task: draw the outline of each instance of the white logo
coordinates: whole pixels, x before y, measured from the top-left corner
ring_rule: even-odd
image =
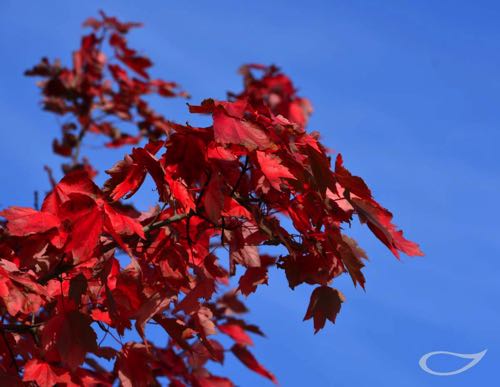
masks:
[[[481,352],[473,354],[464,354],[445,351],[436,351],[428,353],[422,356],[419,361],[419,366],[426,372],[433,375],[440,376],[450,376],[454,375],[459,374],[468,370],[473,367],[483,358],[487,351],[487,348]],[[471,361],[463,367],[454,371],[445,372],[441,372],[435,371],[429,368],[427,364],[428,359],[436,355],[446,355],[453,356],[465,359],[470,359]]]

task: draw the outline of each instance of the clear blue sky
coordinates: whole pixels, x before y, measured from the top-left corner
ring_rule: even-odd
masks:
[[[348,299],[337,322],[314,336],[311,322],[301,323],[311,289],[288,290],[281,273],[271,276],[271,286],[249,300],[253,319],[268,335],[268,339],[257,339],[256,356],[278,376],[283,386],[492,386],[500,368],[500,269],[499,206],[500,192],[498,148],[500,141],[500,4],[495,1],[188,1],[51,1],[47,2],[3,0],[0,4],[0,170],[1,180],[0,205],[32,205],[32,192],[49,188],[40,164],[57,166],[61,160],[51,154],[51,140],[57,133],[57,119],[38,108],[38,92],[31,79],[24,78],[21,73],[43,56],[68,58],[79,41],[81,21],[101,8],[123,19],[145,22],[145,28],[134,32],[131,41],[155,61],[154,74],[181,82],[197,102],[206,97],[223,97],[226,90],[239,90],[241,84],[235,69],[244,62],[276,63],[291,75],[302,94],[310,98],[316,110],[309,129],[320,130],[327,145],[343,153],[346,165],[369,183],[378,199],[396,214],[396,221],[411,239],[420,242],[426,257],[397,260],[366,230],[354,226],[353,233],[372,258],[366,269],[367,292],[354,288],[348,277],[337,283]],[[422,354],[436,350],[472,353],[488,348],[488,353],[476,367],[454,377],[432,377],[417,366]],[[268,384],[228,357],[226,370],[243,387]],[[96,149],[85,150],[105,168],[121,158],[124,149],[110,156]],[[184,122],[187,116],[183,103],[166,102],[163,112]],[[462,363],[445,358],[429,363],[438,370],[455,369]]]

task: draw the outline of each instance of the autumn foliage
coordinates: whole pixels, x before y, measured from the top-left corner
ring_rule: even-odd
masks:
[[[0,379],[9,385],[111,385],[118,380],[123,386],[147,386],[160,384],[159,378],[166,377],[171,386],[221,387],[234,385],[228,378],[211,374],[209,362],[223,362],[225,356],[234,356],[250,369],[275,382],[275,377],[251,354],[252,334],[262,335],[260,329],[242,318],[247,309],[241,300],[268,282],[268,270],[282,270],[292,289],[302,284],[314,285],[304,320],[313,319],[315,333],[323,328],[327,319],[334,323],[345,297],[330,285],[334,278],[347,273],[355,284],[364,287],[364,251],[344,232],[356,216],[398,257],[399,251],[409,255],[422,255],[417,245],[405,239],[392,222],[392,214],[374,200],[365,182],[347,170],[339,153],[334,159],[319,139],[318,133],[305,131],[312,109],[308,100],[298,96],[290,79],[274,66],[246,65],[240,69],[245,88],[239,93],[229,93],[227,100],[207,99],[198,104],[189,104],[189,113],[211,117],[211,126],[199,127],[176,123],[152,109],[149,97],[184,98],[188,96],[176,83],[149,77],[152,61],[127,45],[126,35],[137,23],[123,23],[102,13],[99,18],[84,22],[92,31],[84,37],[69,66],[45,58],[25,75],[40,77],[43,109],[62,117],[61,134],[53,143],[53,152],[64,157],[63,178],[57,182],[47,167],[52,185],[40,208],[9,207],[0,213],[4,220],[0,232]],[[106,172],[110,176],[101,188],[94,182],[95,166],[82,155],[81,144],[90,135],[103,137],[106,147],[136,146]],[[141,212],[128,201],[141,187],[148,175],[154,183],[158,202],[149,211]],[[160,344],[147,339],[150,324],[161,328],[168,340]],[[127,330],[136,330],[141,340],[125,342],[122,337]],[[270,254],[265,245],[281,246],[280,255]],[[112,362],[113,367],[104,367],[104,359]],[[227,349],[221,343],[233,342]]]

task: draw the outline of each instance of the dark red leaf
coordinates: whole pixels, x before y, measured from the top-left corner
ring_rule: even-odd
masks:
[[[61,313],[50,319],[43,329],[41,342],[44,349],[48,350],[55,347],[61,361],[73,370],[83,363],[85,357],[88,352],[93,352],[97,348],[96,335],[90,325],[92,321],[88,316],[76,311],[69,311],[71,312]]]
[[[320,286],[315,289],[311,295],[309,306],[304,317],[304,321],[313,318],[314,320],[314,328],[316,333],[323,328],[327,319],[334,323],[335,323],[336,317],[340,310],[341,306],[345,299],[342,293],[336,289],[326,286]]]

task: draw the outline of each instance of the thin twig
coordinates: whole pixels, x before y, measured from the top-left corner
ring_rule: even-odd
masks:
[[[4,330],[2,328],[0,331],[4,341],[12,360],[12,363],[16,369],[16,370],[19,375],[20,370],[16,360],[16,357],[8,340]]]
[[[249,169],[248,168],[249,160],[247,156],[245,159],[245,162],[241,172],[230,194],[230,196],[233,196],[239,187],[244,176]]]

